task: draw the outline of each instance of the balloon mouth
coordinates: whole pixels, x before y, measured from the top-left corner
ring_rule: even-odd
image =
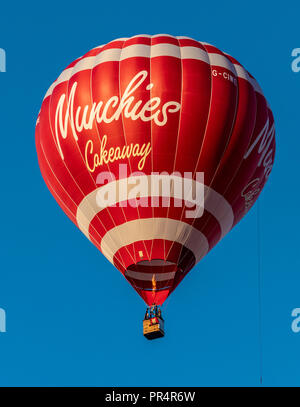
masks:
[[[183,270],[175,263],[161,259],[151,259],[153,260],[141,261],[129,266],[125,272],[125,277],[138,292],[143,291],[145,296],[147,297],[146,303],[160,305],[168,295],[173,286],[178,274],[182,275]]]

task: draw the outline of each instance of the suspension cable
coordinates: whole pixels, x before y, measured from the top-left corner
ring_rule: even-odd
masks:
[[[260,384],[263,385],[263,354],[262,331],[262,278],[261,255],[261,245],[260,222],[260,203],[258,199],[257,204],[257,248],[258,264],[257,262],[258,271],[257,275],[258,281],[258,329],[259,351],[259,366]]]

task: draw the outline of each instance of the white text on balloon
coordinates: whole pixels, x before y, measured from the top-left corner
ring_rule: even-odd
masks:
[[[60,138],[66,139],[68,135],[68,125],[70,121],[71,130],[74,140],[78,142],[78,135],[83,129],[87,130],[91,130],[94,122],[99,123],[103,122],[108,123],[119,120],[122,114],[127,118],[134,120],[140,119],[145,122],[153,121],[158,126],[165,126],[168,120],[168,113],[174,113],[180,110],[181,104],[176,101],[169,101],[161,105],[161,99],[157,97],[150,98],[145,104],[140,100],[136,100],[133,94],[143,83],[148,75],[148,71],[144,70],[135,75],[126,88],[121,98],[118,96],[112,96],[104,105],[103,101],[95,102],[91,105],[87,105],[82,109],[81,105],[74,109],[74,101],[77,85],[75,81],[69,93],[66,110],[65,108],[66,94],[62,94],[58,102],[55,115],[55,136],[58,149],[63,160],[64,158],[63,152],[61,147]],[[108,118],[108,111],[111,106],[115,109],[112,115]],[[149,85],[145,88],[149,91],[153,87]]]

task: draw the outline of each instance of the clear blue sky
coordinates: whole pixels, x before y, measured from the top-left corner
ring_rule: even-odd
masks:
[[[7,73],[0,73],[1,193],[1,234],[0,307],[5,309],[7,317],[7,333],[0,333],[0,385],[43,386],[168,386],[259,385],[259,377],[257,204],[248,215],[190,274],[166,302],[163,310],[166,321],[166,338],[151,342],[143,338],[141,330],[145,307],[142,301],[121,275],[65,216],[49,193],[41,177],[37,162],[34,141],[35,120],[45,92],[61,71],[73,60],[91,48],[116,38],[143,33],[148,34],[165,33],[188,36],[211,43],[236,57],[259,81],[274,113],[277,133],[277,153],[275,166],[267,185],[259,200],[261,241],[263,384],[268,385],[300,385],[300,335],[291,331],[291,309],[300,307],[299,212],[299,180],[298,173],[300,141],[299,116],[300,75],[291,71],[291,50],[300,46],[299,25],[300,4],[295,1],[282,4],[252,0],[247,6],[239,1],[150,1],[121,1],[107,2],[86,0],[81,2],[67,1],[3,3],[1,7],[0,28],[0,47],[5,49],[7,56]]]

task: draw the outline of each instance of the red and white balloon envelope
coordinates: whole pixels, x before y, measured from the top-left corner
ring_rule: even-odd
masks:
[[[70,64],[50,87],[43,101],[36,125],[36,145],[41,172],[50,191],[65,213],[123,275],[148,305],[161,305],[186,275],[241,219],[254,204],[270,175],[275,155],[275,133],[273,115],[259,85],[253,77],[238,61],[211,45],[188,38],[162,35],[143,35],[118,39],[93,49]]]

